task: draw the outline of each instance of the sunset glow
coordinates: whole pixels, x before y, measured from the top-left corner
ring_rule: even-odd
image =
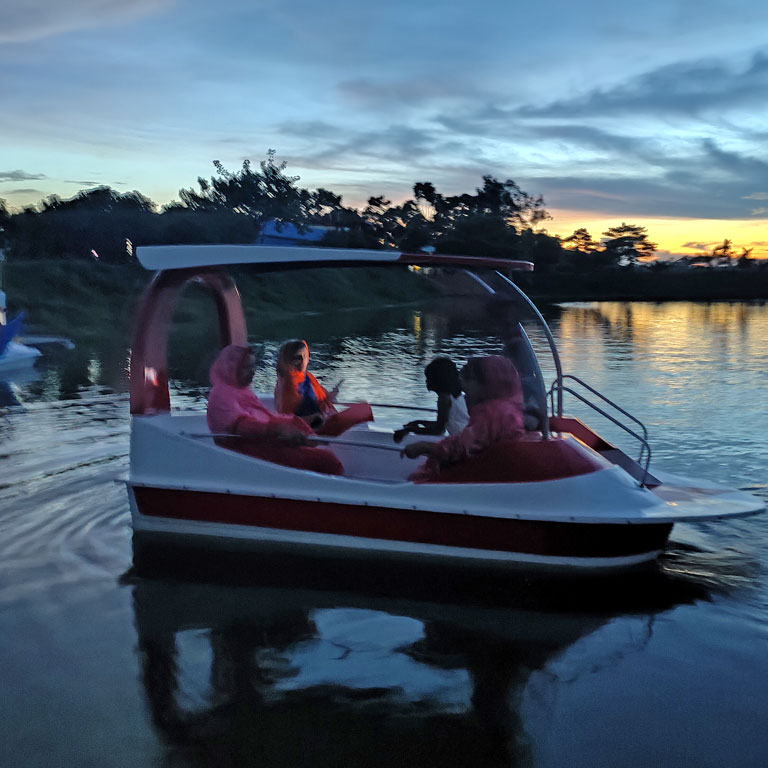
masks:
[[[665,258],[696,255],[708,253],[726,239],[730,239],[737,254],[744,248],[753,249],[750,258],[768,258],[768,217],[757,220],[689,219],[627,217],[626,222],[646,227],[649,239],[658,245],[658,254]],[[553,218],[544,224],[549,233],[566,237],[578,228],[586,228],[595,240],[599,241],[602,233],[622,222],[615,217],[601,217],[587,211],[564,211],[550,210]]]
[[[640,23],[634,6],[589,0],[587,6],[567,4],[551,14],[540,7],[494,1],[477,8],[460,4],[391,2],[385,8],[344,0],[325,6],[305,1],[209,4],[203,0],[75,0],[64,5],[5,0],[0,31],[0,69],[13,86],[0,111],[0,196],[13,211],[54,194],[64,198],[103,184],[121,192],[137,190],[160,205],[179,199],[179,190],[213,174],[213,160],[235,171],[246,158],[257,164],[271,147],[305,189],[331,189],[349,206],[360,208],[371,195],[398,201],[411,197],[414,183],[431,182],[442,195],[473,193],[485,175],[514,180],[526,193],[542,197],[554,220],[545,224],[550,233],[566,236],[583,226],[598,240],[603,231],[622,222],[644,226],[664,257],[705,253],[727,238],[756,257],[768,258],[768,163],[764,127],[768,119],[768,61],[764,3],[758,0],[705,4],[676,0],[648,0]]]

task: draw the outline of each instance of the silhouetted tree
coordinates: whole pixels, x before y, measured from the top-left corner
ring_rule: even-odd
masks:
[[[480,254],[517,258],[521,253],[520,235],[548,217],[542,198],[528,195],[512,180],[502,182],[487,174],[483,179],[483,185],[472,195],[467,193],[451,196],[442,196],[431,182],[418,182],[414,187],[414,199],[395,210],[388,210],[381,218],[396,222],[396,226],[386,227],[390,239],[399,248],[411,250],[433,244],[441,252],[451,253]]]
[[[307,205],[307,215],[311,223],[329,226],[341,226],[343,208],[341,196],[323,188],[317,190],[309,194]]]
[[[576,250],[584,254],[588,254],[596,249],[598,244],[592,237],[586,228],[578,228],[573,234],[562,240],[568,250]]]
[[[547,273],[557,266],[562,267],[566,253],[557,237],[551,236],[543,232],[536,232],[531,229],[527,229],[520,233],[519,242],[519,253],[517,257],[534,262],[537,273]]]
[[[562,248],[558,263],[560,271],[577,271],[582,272],[595,267],[598,259],[596,255],[599,244],[594,240],[586,228],[579,228],[561,241]]]
[[[736,266],[741,269],[748,268],[753,266],[755,260],[751,258],[751,254],[753,250],[753,248],[742,247],[742,252],[736,260]]]
[[[192,189],[182,189],[179,193],[182,203],[191,210],[217,210],[226,209],[252,218],[258,225],[273,219],[279,225],[283,222],[291,222],[302,232],[310,223],[310,212],[317,209],[318,201],[321,207],[328,201],[328,193],[322,196],[322,200],[314,199],[309,191],[295,186],[300,177],[285,175],[286,162],[276,163],[275,151],[270,149],[265,160],[260,162],[260,171],[254,171],[249,160],[244,160],[241,169],[236,172],[229,172],[218,160],[213,163],[218,174],[208,181],[198,177],[199,192]]]
[[[6,201],[0,197],[0,249],[5,247],[7,233],[6,232],[6,228],[10,220],[10,214],[7,208]]]
[[[503,218],[492,214],[474,213],[468,215],[464,215],[454,220],[449,228],[441,233],[437,241],[440,253],[449,253],[508,258],[522,258],[520,238],[515,229],[504,222]]]
[[[476,203],[480,211],[503,216],[508,223],[518,228],[531,228],[550,217],[544,208],[544,202],[541,196],[532,196],[525,192],[512,180],[501,182],[487,174],[483,179],[483,187],[477,190]]]
[[[710,262],[711,266],[729,264],[735,257],[735,250],[731,240],[729,239],[724,239],[723,243],[713,248],[710,255]]]
[[[412,200],[406,200],[403,204],[396,206],[390,206],[377,216],[373,224],[379,240],[384,247],[391,247],[403,250],[414,250],[430,243],[430,239],[426,221],[422,215],[416,203]]]
[[[656,251],[657,245],[647,239],[647,228],[622,222],[619,226],[613,227],[603,233],[605,238],[603,252],[608,262],[624,266],[635,266],[639,258],[648,258]]]
[[[161,216],[157,217],[156,228],[153,237],[154,244],[244,243],[254,242],[258,234],[258,225],[250,218],[226,209],[191,210],[183,205],[177,203],[166,206]]]
[[[9,224],[10,259],[62,258],[92,258],[115,263],[130,261],[133,257],[126,249],[126,239],[140,245],[153,230],[156,220],[155,205],[150,199],[138,192],[119,193],[109,187],[103,186],[80,192],[66,201],[54,195],[42,200],[38,207],[30,206],[11,218]]]
[[[286,163],[278,163],[271,149],[255,171],[247,159],[235,173],[214,160],[215,175],[208,179],[198,178],[198,188],[180,189],[180,201],[168,204],[158,213],[154,202],[137,192],[119,193],[106,186],[83,192],[66,201],[54,195],[10,217],[4,205],[0,210],[0,226],[4,226],[15,258],[63,257],[97,258],[108,261],[125,261],[134,257],[126,248],[127,239],[135,246],[151,243],[254,242],[264,221],[290,222],[302,232],[312,224],[329,227],[322,244],[343,247],[390,248],[413,252],[431,244],[444,252],[538,259],[542,266],[554,263],[561,252],[559,242],[545,233],[533,231],[534,226],[548,217],[542,198],[529,195],[511,180],[501,181],[487,174],[474,194],[443,196],[430,181],[414,184],[413,198],[395,206],[383,196],[371,196],[362,212],[343,206],[342,197],[323,187],[312,191],[297,186],[299,177],[286,175]]]

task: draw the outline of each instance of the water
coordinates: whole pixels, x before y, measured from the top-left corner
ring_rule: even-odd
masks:
[[[768,515],[724,523],[677,527],[657,570],[636,579],[553,579],[522,572],[501,586],[475,583],[467,573],[424,576],[417,570],[385,575],[316,570],[287,561],[259,563],[248,586],[131,577],[130,519],[122,478],[128,471],[127,343],[118,330],[97,343],[81,342],[74,352],[50,349],[31,378],[1,388],[0,445],[0,741],[5,766],[329,766],[333,765],[760,766],[768,765],[768,550]],[[767,304],[601,303],[553,308],[547,312],[568,372],[581,376],[644,421],[650,430],[655,464],[673,472],[702,476],[768,497]],[[434,405],[423,384],[422,366],[438,352],[460,359],[500,348],[487,334],[495,319],[473,305],[445,308],[405,308],[297,318],[295,327],[265,328],[254,339],[264,357],[256,388],[271,388],[271,363],[283,336],[305,335],[313,348],[311,367],[328,385],[344,378],[344,398]],[[203,409],[205,369],[215,349],[212,339],[180,339],[174,358],[173,404]],[[404,414],[377,411],[377,420],[396,427]],[[632,440],[604,431],[633,452]],[[598,422],[567,402],[568,410]]]

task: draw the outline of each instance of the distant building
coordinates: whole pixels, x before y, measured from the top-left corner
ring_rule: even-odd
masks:
[[[323,226],[313,226],[306,228],[305,233],[300,233],[296,226],[288,221],[279,223],[274,220],[269,220],[262,228],[257,239],[257,243],[266,245],[289,246],[318,244],[328,232],[334,231],[338,228]]]

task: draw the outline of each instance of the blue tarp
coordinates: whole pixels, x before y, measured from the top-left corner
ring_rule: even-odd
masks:
[[[332,227],[308,227],[304,233],[300,233],[294,224],[287,222],[281,222],[279,231],[276,220],[269,220],[263,226],[258,239],[259,243],[267,245],[300,245],[304,243],[312,243],[319,242]]]
[[[4,354],[9,343],[17,336],[21,333],[23,325],[23,313],[20,313],[5,325],[0,327],[0,357]]]

